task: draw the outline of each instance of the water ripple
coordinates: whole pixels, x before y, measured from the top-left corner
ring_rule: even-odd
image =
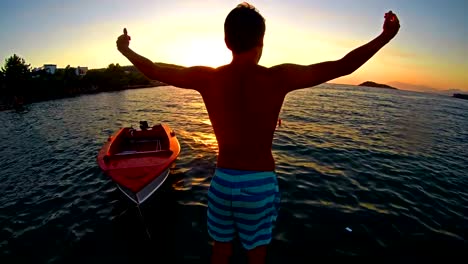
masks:
[[[24,113],[0,112],[0,122],[5,126],[0,132],[0,192],[0,263],[30,262],[52,262],[59,263],[80,262],[129,263],[136,258],[144,259],[159,254],[180,263],[207,263],[212,243],[206,232],[206,196],[215,166],[217,145],[203,101],[198,93],[167,87],[160,87],[91,95],[33,104]],[[312,252],[322,255],[417,255],[462,254],[467,245],[468,230],[466,213],[468,201],[468,180],[465,162],[468,158],[468,104],[447,97],[409,92],[326,84],[313,89],[297,91],[288,95],[281,113],[282,124],[275,133],[273,148],[282,200],[271,252],[271,263],[282,263],[300,259],[311,260]],[[151,123],[167,123],[176,131],[182,151],[167,181],[156,195],[141,208],[146,220],[142,222],[138,212],[99,169],[96,163],[97,152],[107,138],[121,126],[137,126],[141,119]],[[153,238],[147,238],[146,228]]]

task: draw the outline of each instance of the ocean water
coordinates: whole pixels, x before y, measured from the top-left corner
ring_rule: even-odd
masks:
[[[212,244],[206,230],[206,195],[215,166],[217,146],[204,104],[198,92],[170,87],[159,87],[82,96],[28,105],[25,112],[4,111],[0,113],[0,247],[0,263],[135,263],[149,260],[156,263],[208,263]],[[468,101],[442,96],[404,91],[326,84],[314,88],[297,91],[287,95],[281,114],[282,124],[276,131],[273,144],[281,195],[281,207],[268,254],[268,263],[313,263],[318,256],[384,256],[399,257],[468,256]],[[138,209],[126,199],[97,166],[96,155],[109,136],[122,126],[138,126],[140,120],[146,120],[151,124],[166,122],[176,131],[181,147],[181,153],[167,181],[155,195]],[[236,242],[234,263],[245,261],[245,253]]]

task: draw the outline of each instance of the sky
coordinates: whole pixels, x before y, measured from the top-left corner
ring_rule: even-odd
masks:
[[[282,0],[249,0],[266,19],[266,31],[263,54],[260,64],[269,67],[283,63],[293,63],[305,65],[340,59],[352,50],[372,40],[381,33],[385,12],[392,10],[400,18],[401,28],[399,34],[363,66],[352,74],[331,82],[356,85],[367,80],[383,83],[402,83],[444,89],[457,89],[468,91],[468,17],[464,16],[468,8],[467,0],[326,0]],[[223,0],[78,0],[1,0],[0,5],[0,57],[2,61],[16,53],[34,68],[47,64],[55,64],[59,67],[72,66],[82,66],[91,68],[103,68],[112,63],[130,65],[129,61],[116,50],[115,42],[125,26],[132,38],[130,48],[153,61],[189,66],[204,65],[215,67],[230,63],[232,56],[224,42],[223,24],[226,16],[241,1]]]

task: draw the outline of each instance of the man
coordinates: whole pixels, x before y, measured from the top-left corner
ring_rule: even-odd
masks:
[[[276,218],[279,199],[274,159],[271,152],[273,136],[282,104],[287,93],[299,89],[312,87],[344,75],[350,74],[364,64],[396,35],[400,26],[397,17],[391,11],[386,14],[382,33],[372,41],[352,51],[340,60],[324,62],[306,66],[291,64],[283,64],[268,68],[258,65],[262,53],[265,28],[264,19],[253,6],[244,3],[231,10],[225,21],[225,41],[233,56],[232,62],[219,68],[197,67],[180,68],[161,66],[137,54],[129,48],[129,37],[126,31],[117,41],[118,50],[149,78],[182,88],[194,89],[200,93],[206,106],[217,140],[219,149],[217,165],[208,194],[208,232],[215,242],[213,247],[212,262],[217,264],[228,263],[232,250],[232,241],[237,235],[245,249],[250,263],[265,263],[266,247],[272,240],[272,225]]]

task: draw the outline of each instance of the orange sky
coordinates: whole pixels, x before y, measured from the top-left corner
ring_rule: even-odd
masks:
[[[399,35],[368,62],[353,74],[333,81],[337,83],[356,84],[369,80],[384,83],[396,81],[445,89],[457,88],[468,91],[467,32],[468,24],[456,1],[445,4],[444,8],[431,7],[424,1],[367,1],[349,3],[355,1],[271,1],[251,1],[266,19],[267,28],[264,51],[260,64],[267,66],[283,63],[309,64],[339,59],[355,48],[370,41],[380,33],[385,12],[392,8],[399,16],[402,26]],[[126,26],[132,38],[131,48],[154,61],[190,66],[195,65],[219,66],[230,61],[231,55],[223,40],[223,25],[225,16],[239,1],[191,1],[152,1],[138,0],[134,1],[106,0],[97,2],[85,0],[81,1],[64,1],[61,5],[33,2],[17,6],[21,1],[6,4],[0,13],[0,20],[7,36],[0,47],[0,56],[4,59],[16,52],[34,67],[49,63],[64,67],[68,65],[95,68],[106,67],[109,63],[131,64],[115,48],[115,40]],[[420,21],[427,16],[431,16],[430,20]],[[418,8],[418,2],[427,9]]]

